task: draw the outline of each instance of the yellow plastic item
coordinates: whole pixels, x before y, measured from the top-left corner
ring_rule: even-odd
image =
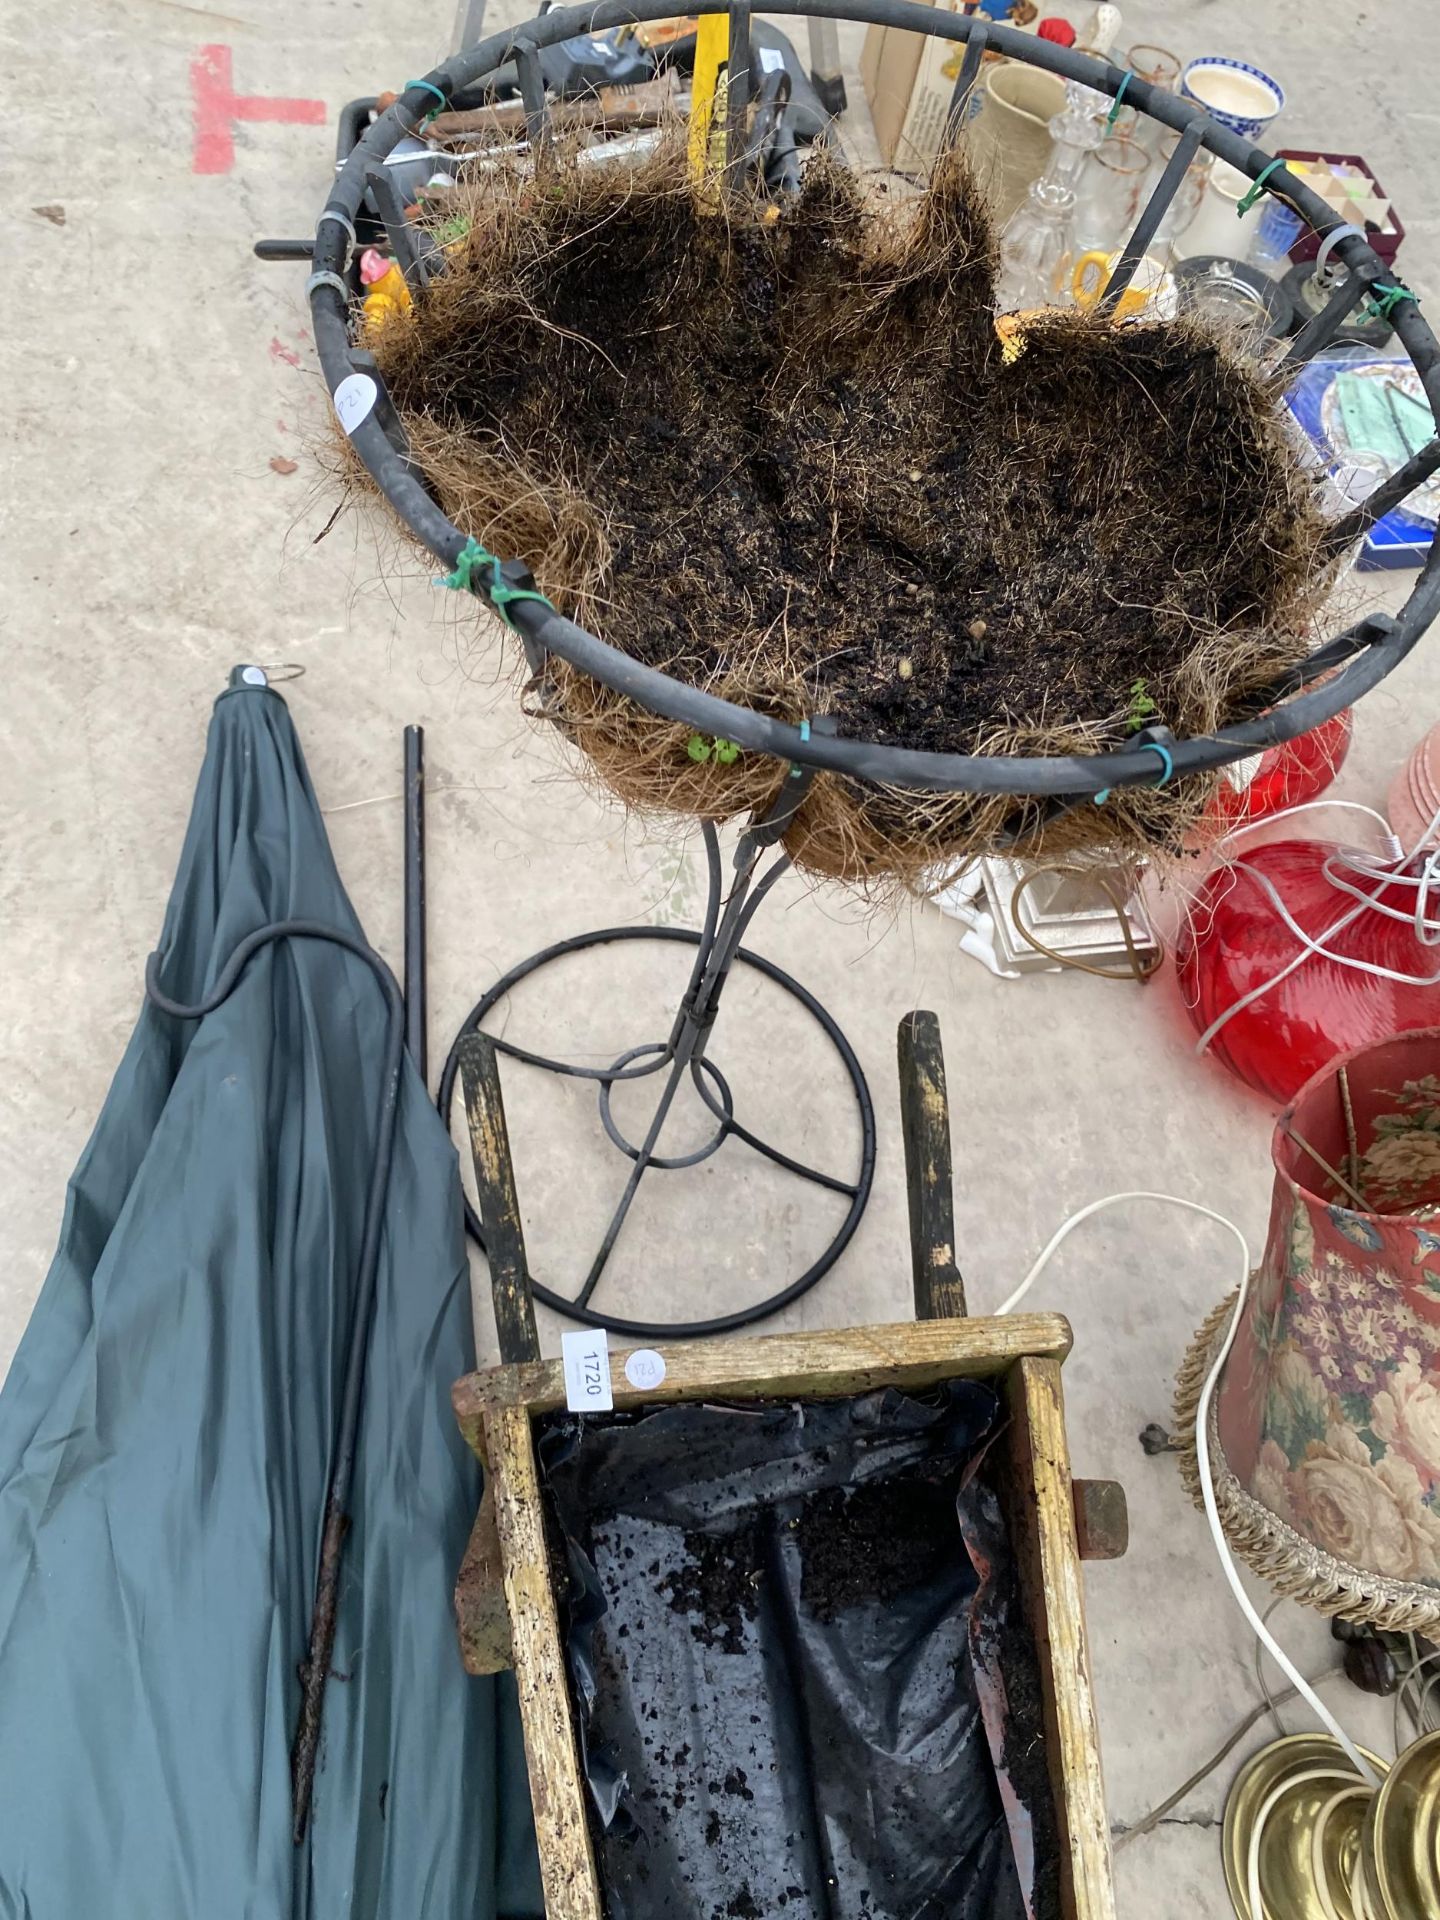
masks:
[[[1027,342],[1024,322],[1041,316],[1054,309],[1030,309],[1021,311],[995,314],[993,325],[1002,347],[1002,364],[1008,366],[1014,364],[1024,352]]]
[[[721,73],[728,60],[729,16],[723,13],[700,15],[693,69],[688,145],[688,160],[692,181],[701,185],[713,168],[714,151],[711,136],[718,108],[722,130],[726,92]]]
[[[1120,258],[1119,253],[1093,249],[1079,256],[1075,262],[1071,279],[1071,290],[1078,304],[1087,311],[1098,302],[1113,270]],[[1169,276],[1148,254],[1140,259],[1130,284],[1121,295],[1113,315],[1116,321],[1131,318],[1143,312],[1163,289]]]
[[[364,322],[367,329],[375,331],[395,315],[406,312],[411,308],[412,300],[403,272],[398,265],[392,263],[387,272],[369,287],[363,299]]]

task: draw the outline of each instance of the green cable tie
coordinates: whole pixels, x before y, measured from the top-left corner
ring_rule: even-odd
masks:
[[[1132,75],[1128,70],[1123,74],[1107,116],[1106,125],[1107,132],[1113,129],[1121,109],[1123,99]]]
[[[809,718],[803,718],[799,723],[799,733],[802,741],[808,741],[811,736],[811,724]],[[799,779],[803,777],[806,769],[797,763],[791,763],[789,778],[794,779]]]
[[[512,631],[519,631],[506,609],[515,601],[535,601],[554,612],[553,603],[539,591],[511,586],[501,575],[499,558],[471,536],[459,553],[454,570],[433,582],[454,590],[477,592],[483,590],[497,613]],[[489,579],[475,579],[476,568],[489,568]]]
[[[1415,294],[1401,282],[1393,284],[1374,282],[1371,287],[1367,303],[1368,310],[1379,319],[1389,321],[1395,306],[1403,300],[1415,300]]]
[[[1264,189],[1265,183],[1273,172],[1285,166],[1285,160],[1277,158],[1270,161],[1237,204],[1237,218],[1243,218],[1251,209]]]
[[[434,95],[439,104],[424,115],[421,125],[427,125],[449,106],[447,97],[443,91],[427,80],[408,80],[401,92],[407,92],[412,89],[422,89]]]

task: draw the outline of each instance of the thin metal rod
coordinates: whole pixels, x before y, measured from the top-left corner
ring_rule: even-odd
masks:
[[[701,833],[707,861],[707,894],[700,939],[687,987],[687,1000],[697,991],[714,944],[723,899],[723,870],[718,830],[712,821],[701,822]]]
[[[691,1061],[691,1076],[699,1096],[710,1111],[723,1125],[726,1133],[735,1135],[765,1157],[808,1181],[844,1195],[854,1195],[858,1190],[857,1184],[833,1176],[787,1155],[747,1128],[719,1103],[704,1082],[703,1071],[708,1063],[700,1058]]]
[[[1312,680],[1332,674],[1355,655],[1373,642],[1374,635],[1363,636],[1353,630],[1326,643],[1280,677],[1277,688],[1280,693],[1288,693],[1308,685]],[[1362,626],[1387,628],[1392,624],[1390,615],[1378,612],[1370,615]]]
[[[736,947],[744,937],[763,900],[774,885],[793,864],[789,854],[782,854],[772,864],[753,892],[741,916],[736,933]],[[732,951],[731,962],[734,956]]]
[[[746,116],[751,94],[751,10],[747,0],[730,0],[726,81],[726,100],[725,159],[727,182],[733,191],[742,182],[745,150]]]
[[[952,143],[963,132],[968,104],[979,74],[984,54],[989,42],[989,24],[983,18],[977,18],[968,37],[964,56],[947,111],[945,138],[946,144]]]
[[[667,1058],[673,1058],[680,1052],[686,1031],[697,1019],[697,1010],[706,998],[708,977],[720,934],[723,887],[723,873],[718,834],[712,822],[701,822],[708,868],[707,901],[700,938],[690,976],[667,1043]],[[743,837],[736,858],[740,860],[748,842]],[[749,880],[743,880],[736,885],[742,897]],[[707,1023],[713,1023],[713,1006]]]
[[[488,1035],[498,1052],[523,1063],[567,1077],[609,1084],[651,1077],[665,1066],[671,1056],[668,1046],[661,1047],[656,1057],[642,1065],[618,1069],[612,1066],[588,1067],[546,1056],[495,1035]]]
[[[428,278],[427,254],[434,247],[428,236],[407,218],[404,203],[395,180],[381,165],[372,168],[368,177],[369,191],[383,222],[394,259],[399,265],[412,295],[423,292]]]
[[[1096,313],[1103,318],[1112,314],[1129,285],[1140,260],[1146,253],[1199,148],[1206,117],[1198,114],[1181,135],[1129,238],[1097,304]]]
[[[713,822],[701,821],[701,832],[707,860],[707,896],[702,928],[687,983],[669,1038],[658,1050],[655,1057],[641,1065],[588,1067],[547,1056],[495,1035],[489,1036],[497,1050],[522,1062],[565,1076],[608,1084],[653,1077],[674,1057],[678,1036],[693,1004],[707,963],[713,949],[723,888],[723,875],[718,834]],[[584,949],[590,937],[582,935],[549,950],[554,958],[571,949]]]
[[[636,1154],[623,1193],[574,1305],[585,1308],[598,1285],[641,1181],[655,1159],[660,1136],[684,1074],[702,1058],[705,1040],[714,1024],[723,987],[733,965],[743,932],[765,894],[791,862],[783,853],[757,885],[755,871],[768,842],[764,834],[776,810],[771,815],[743,835],[736,854],[737,878],[716,926],[714,912],[719,871],[718,838],[710,826],[706,853],[712,853],[712,885],[705,926],[691,980],[665,1049],[671,1069],[642,1144]],[[793,811],[788,793],[781,798],[787,813]],[[718,1116],[730,1127],[729,1115]]]
[[[1347,1069],[1343,1064],[1338,1071],[1338,1085],[1345,1128],[1347,1147],[1346,1169],[1348,1178],[1353,1188],[1358,1190],[1360,1183],[1360,1161],[1357,1131]]]
[[[1366,284],[1356,275],[1347,273],[1338,283],[1324,307],[1309,319],[1294,338],[1281,363],[1282,368],[1299,367],[1332,342],[1348,317],[1367,292]]]
[[[537,152],[547,145],[551,132],[550,115],[543,72],[539,59],[536,43],[527,37],[514,40],[512,51],[524,109],[529,145]]]
[[[688,1053],[693,1053],[715,1022],[722,990],[730,971],[744,930],[764,896],[790,864],[788,856],[782,854],[757,885],[754,876],[765,845],[753,832],[743,837],[737,853],[738,874],[720,921],[687,1021]],[[686,1049],[683,1041],[676,1054]]]
[[[1282,1123],[1286,1135],[1317,1164],[1335,1186],[1353,1200],[1360,1211],[1368,1213],[1372,1210],[1363,1195],[1320,1154],[1316,1148],[1288,1123]]]
[[[672,1058],[669,1075],[642,1145],[634,1160],[623,1194],[607,1228],[603,1241],[582,1287],[575,1299],[575,1305],[582,1308],[587,1305],[603,1273],[644,1174],[648,1170],[675,1095],[688,1068],[689,1060]]]
[[[428,1078],[427,1020],[427,944],[426,911],[424,729],[417,724],[404,729],[404,940],[403,975],[406,1016],[406,1047],[423,1082]]]
[[[1330,551],[1342,551],[1354,540],[1367,533],[1384,515],[1403,503],[1410,493],[1430,479],[1440,468],[1440,436],[1430,441],[1389,478],[1378,485],[1370,495],[1332,528],[1326,543]]]

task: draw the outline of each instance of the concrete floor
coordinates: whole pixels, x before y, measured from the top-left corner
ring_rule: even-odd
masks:
[[[204,48],[231,48],[236,93],[313,95],[326,109],[429,68],[449,36],[447,2],[231,0],[235,13],[167,0],[61,0],[10,11],[4,249],[11,268],[3,354],[8,402],[6,649],[0,760],[4,1220],[0,1368],[20,1335],[49,1260],[66,1183],[134,1019],[200,760],[209,705],[234,661],[302,661],[307,673],[288,692],[347,882],[373,940],[399,961],[400,729],[425,723],[430,767],[432,1046],[439,1048],[495,974],[542,944],[595,924],[692,924],[700,897],[700,848],[648,837],[574,781],[553,741],[526,724],[498,674],[494,642],[372,513],[346,519],[316,545],[333,499],[308,450],[326,431],[299,270],[255,263],[256,236],[309,232],[330,161],[329,126],[241,124],[229,171],[191,171],[192,66]],[[896,1021],[917,1004],[942,1016],[954,1106],[959,1251],[976,1311],[1002,1299],[1061,1217],[1102,1193],[1141,1186],[1187,1195],[1234,1215],[1258,1247],[1266,1224],[1269,1107],[1197,1060],[1168,974],[1144,990],[1073,976],[1001,983],[958,954],[953,926],[924,904],[894,914],[787,877],[755,927],[753,945],[798,974],[838,1015],[870,1078],[880,1127],[875,1195],[838,1269],[774,1325],[833,1326],[909,1316],[894,1060]],[[1087,1579],[1112,1821],[1119,1832],[1190,1772],[1257,1698],[1250,1638],[1169,1458],[1145,1459],[1134,1436],[1168,1411],[1171,1376],[1193,1329],[1233,1281],[1233,1250],[1221,1231],[1179,1212],[1117,1209],[1073,1238],[1032,1298],[1071,1315],[1078,1342],[1065,1371],[1076,1470],[1124,1480],[1134,1528],[1129,1558]],[[1437,126],[1430,0],[1394,0],[1366,15],[1349,0],[1181,0],[1126,8],[1126,39],[1242,54],[1280,76],[1291,94],[1282,136],[1366,152],[1404,210],[1406,278],[1440,290],[1440,229],[1428,190]],[[733,1147],[695,1173],[656,1179],[617,1256],[617,1309],[690,1317],[780,1288],[811,1258],[835,1209]],[[830,1167],[851,1164],[857,1134],[832,1057],[766,983],[737,978],[715,1044],[754,1125]],[[541,1277],[572,1275],[622,1180],[586,1097],[572,1087],[547,1109],[517,1071],[509,1077],[520,1180]],[[665,1031],[676,954],[662,950],[574,962],[515,1003],[511,1032],[605,1057]],[[1124,1920],[1228,1915],[1216,1830],[1229,1764],[1158,1830],[1118,1856]],[[1440,643],[1433,639],[1362,708],[1342,793],[1380,805],[1403,752],[1440,710]],[[1331,1659],[1324,1626],[1286,1605],[1273,1623],[1310,1672]],[[1341,1684],[1331,1695],[1359,1735],[1384,1744],[1373,1705]],[[492,19],[518,18],[529,5],[497,0]],[[30,210],[63,205],[63,225]]]

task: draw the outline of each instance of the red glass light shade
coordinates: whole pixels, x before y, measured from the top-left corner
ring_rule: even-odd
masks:
[[[1298,925],[1315,938],[1322,936],[1358,903],[1328,880],[1323,864],[1341,850],[1330,842],[1284,840],[1243,853],[1244,866],[1221,864],[1205,878],[1175,944],[1177,972],[1189,1016],[1199,1033],[1251,990],[1274,978],[1302,949],[1249,867],[1269,879]],[[1230,1070],[1260,1092],[1286,1100],[1336,1056],[1386,1036],[1434,1024],[1440,1007],[1440,986],[1402,985],[1311,953],[1285,978],[1224,1024],[1208,1050]],[[1349,927],[1326,942],[1334,952],[1421,977],[1440,970],[1440,950],[1421,945],[1412,927],[1367,907]],[[1379,893],[1380,904],[1413,913],[1416,890],[1396,883]]]
[[[1348,708],[1299,737],[1264,751],[1253,777],[1240,790],[1223,777],[1209,808],[1210,817],[1233,823],[1269,817],[1285,809],[1318,798],[1331,784],[1346,761],[1353,733],[1353,716]]]

